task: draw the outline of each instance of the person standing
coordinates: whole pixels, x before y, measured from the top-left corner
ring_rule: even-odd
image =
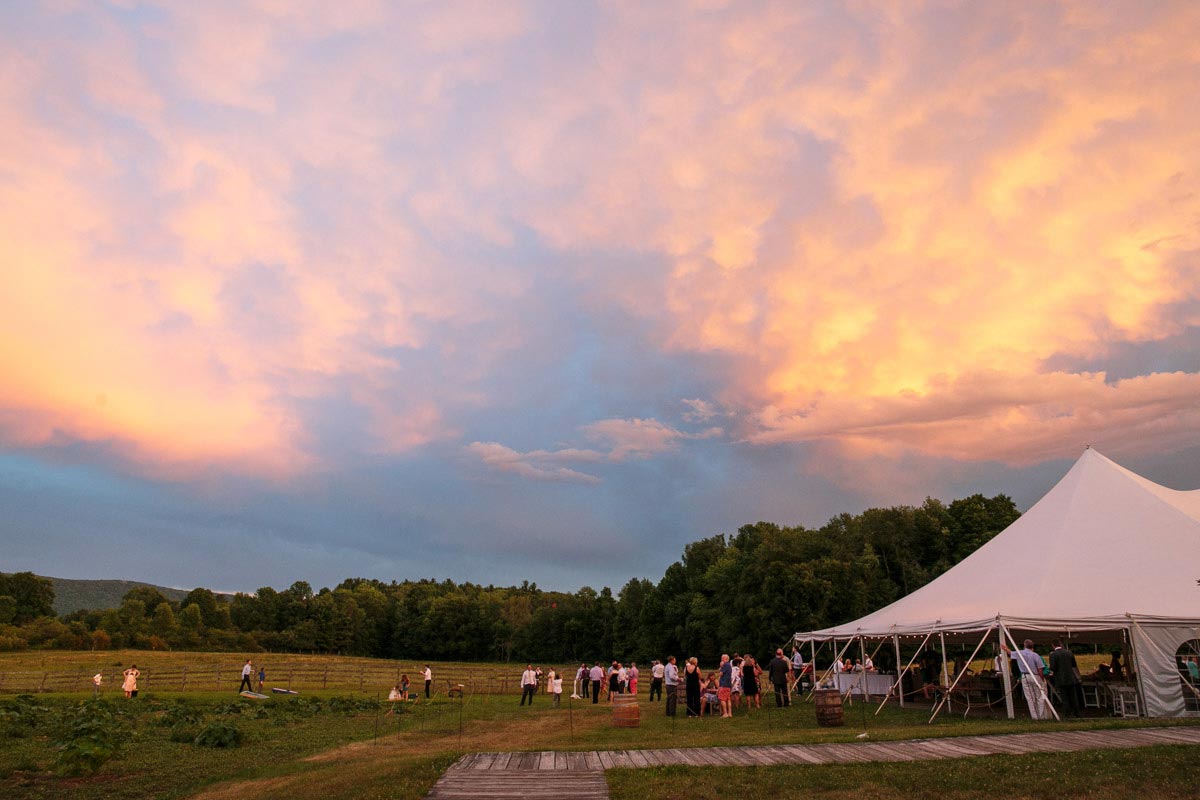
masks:
[[[729,654],[722,654],[720,662],[717,692],[722,718],[732,718],[732,680],[733,668]]]
[[[264,688],[265,680],[265,666],[260,666],[258,673],[258,690],[261,694]]]
[[[531,664],[527,664],[526,670],[522,674],[521,680],[522,690],[522,694],[520,706],[525,706],[527,698],[531,707],[537,687],[537,675]]]
[[[129,668],[123,671],[124,678],[122,687],[127,698],[132,698],[137,696],[137,680],[140,675],[140,672],[134,663]]]
[[[557,708],[560,707],[563,679],[561,674],[553,673],[554,676],[551,685],[553,696],[553,707]]]
[[[239,688],[239,692],[243,691],[253,691],[253,689],[251,677],[253,673],[253,667],[250,659],[247,659],[242,669],[242,679]]]
[[[788,681],[790,670],[790,663],[784,656],[782,648],[778,648],[774,657],[768,665],[768,674],[774,689],[777,708],[790,706],[790,698],[788,690]]]
[[[597,661],[595,662],[589,673],[592,693],[592,703],[597,705],[601,692],[601,686],[604,679],[604,671]]]
[[[636,696],[638,691],[638,685],[639,671],[635,662],[632,662],[628,671],[628,693],[632,694]]]
[[[758,677],[761,672],[752,655],[747,655],[743,661],[742,670],[742,680],[743,692],[749,707],[761,708],[761,693],[759,687]]]
[[[1054,648],[1049,656],[1049,667],[1051,672],[1053,685],[1063,699],[1066,715],[1079,718],[1082,713],[1081,695],[1082,691],[1076,659],[1073,653],[1065,647],[1060,639],[1056,639],[1052,642]]]
[[[578,669],[576,678],[577,682],[580,686],[581,698],[586,699],[589,697],[590,679],[589,671],[586,663],[582,663]]]
[[[801,688],[801,683],[804,673],[805,664],[801,650],[798,646],[793,645],[793,651],[791,659],[792,670],[793,676],[791,686],[795,689]]]
[[[429,665],[425,663],[423,672],[424,684],[424,692],[426,700],[430,698],[432,675],[431,669]]]
[[[608,680],[608,684],[609,702],[612,702],[617,694],[621,693],[621,674],[622,670],[618,662],[613,661],[609,671]]]
[[[665,671],[664,666],[660,661],[654,660],[652,664],[651,681],[649,695],[649,700],[653,702],[657,693],[658,698],[662,700],[662,688]]]
[[[675,717],[676,713],[678,700],[678,683],[679,675],[678,668],[676,664],[676,659],[673,655],[668,657],[668,661],[664,668],[663,677],[667,692],[666,701],[666,712],[667,716]]]
[[[1022,691],[1032,720],[1042,720],[1045,716],[1046,689],[1042,683],[1042,673],[1046,666],[1041,656],[1034,651],[1032,640],[1026,639],[1022,650],[1012,653],[1006,645],[1001,645],[1006,653],[1011,653],[1017,663],[1021,676]]]
[[[685,665],[685,682],[687,717],[700,717],[701,705],[701,678],[698,666],[698,659],[693,655]]]

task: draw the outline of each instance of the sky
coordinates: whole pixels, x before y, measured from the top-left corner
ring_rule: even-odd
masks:
[[[0,570],[248,591],[305,580],[320,588],[351,577],[521,583],[568,591],[660,576],[690,542],[760,520],[817,527],[838,513],[1004,492],[1026,509],[1059,479],[1087,446],[1173,489],[1200,488],[1200,4],[1192,2],[480,2],[159,2],[0,2]]]

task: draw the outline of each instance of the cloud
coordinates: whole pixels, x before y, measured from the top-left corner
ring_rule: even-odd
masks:
[[[850,448],[1024,462],[1074,452],[1076,437],[1111,438],[1130,448],[1196,442],[1194,421],[1175,392],[1194,392],[1196,366],[1168,351],[1160,360],[1177,371],[1097,385],[1090,366],[1121,342],[1132,355],[1172,346],[1199,320],[1200,117],[1194,103],[1196,4],[973,6],[608,4],[569,11],[554,3],[432,4],[402,10],[371,1],[338,7],[262,2],[119,11],[101,6],[67,14],[54,5],[2,16],[0,88],[0,446],[38,449],[69,441],[104,443],[144,473],[198,474],[211,467],[288,478],[370,456],[408,456],[442,442],[504,438],[476,420],[521,403],[512,386],[595,380],[572,369],[548,320],[567,307],[586,310],[596,329],[594,350],[628,345],[663,357],[655,375],[610,370],[614,402],[589,405],[573,391],[552,400],[550,442],[579,433],[597,448],[493,452],[486,464],[533,477],[582,480],[567,464],[619,464],[663,455],[693,436],[652,418],[686,395],[683,423],[703,425],[723,414],[742,442],[838,442]],[[347,417],[348,436],[329,435],[331,409]],[[600,419],[578,432],[562,420]]]
[[[520,452],[496,443],[473,442],[466,449],[492,469],[512,472],[530,478],[548,480],[569,480],[594,483],[599,482],[598,477],[553,465],[565,463],[611,464],[634,460],[644,460],[673,451],[685,440],[718,438],[723,434],[722,429],[714,427],[695,433],[682,432],[654,419],[614,419],[602,420],[583,426],[582,431],[585,438],[603,445],[603,449],[566,448]]]
[[[550,453],[543,451],[536,451],[521,453],[501,444],[493,442],[471,442],[466,449],[488,467],[503,472],[510,472],[523,477],[537,480],[560,481],[590,484],[600,483],[600,478],[560,466],[540,466],[539,462],[550,462],[566,459],[570,460],[587,459],[587,455],[580,453]]]

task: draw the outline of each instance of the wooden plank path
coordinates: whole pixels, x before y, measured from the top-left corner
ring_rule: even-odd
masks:
[[[931,739],[827,744],[616,751],[556,751],[467,754],[454,763],[426,796],[432,800],[466,800],[470,798],[494,798],[498,800],[598,800],[609,797],[603,771],[614,768],[644,768],[672,765],[695,766],[754,766],[928,760],[993,755],[1141,747],[1166,744],[1200,744],[1200,726],[1032,733],[952,737]]]

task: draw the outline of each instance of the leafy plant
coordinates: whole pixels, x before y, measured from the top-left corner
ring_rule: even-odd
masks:
[[[194,743],[201,730],[197,724],[186,722],[182,722],[173,726],[168,735],[169,740],[173,742],[184,743]]]
[[[0,706],[0,735],[11,738],[22,738],[31,734],[42,724],[50,713],[50,709],[37,703],[32,695],[22,694]]]
[[[241,746],[243,739],[243,734],[237,727],[223,722],[212,722],[202,729],[193,742],[199,746],[219,748],[232,748]]]
[[[158,724],[165,727],[175,727],[182,724],[197,724],[202,718],[202,714],[195,709],[183,703],[180,703],[168,708],[158,720]]]
[[[92,774],[122,751],[124,743],[131,733],[108,702],[100,699],[92,699],[81,704],[74,714],[64,719],[64,730],[56,743],[59,749],[56,763],[59,770],[66,775]]]

